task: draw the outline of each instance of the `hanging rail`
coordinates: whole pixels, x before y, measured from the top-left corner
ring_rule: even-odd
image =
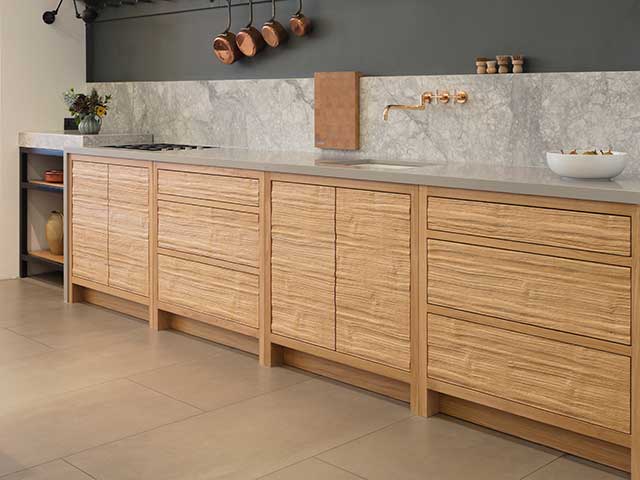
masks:
[[[223,2],[216,2],[216,0],[210,0],[211,3],[221,3],[218,5],[214,5],[178,10],[171,10],[159,12],[147,13],[136,15],[130,15],[121,17],[103,18],[98,17],[93,23],[104,23],[128,20],[141,18],[145,18],[181,14],[185,13],[221,9],[225,9],[229,7]],[[159,1],[149,0],[112,0],[110,1],[100,2],[102,7],[126,7],[143,4],[159,4]],[[249,7],[249,1],[242,1],[238,3],[232,3],[231,7]],[[254,0],[253,5],[266,4],[271,4],[273,0]],[[166,0],[162,3],[173,3],[172,0]],[[288,0],[276,0],[276,2],[283,2]]]

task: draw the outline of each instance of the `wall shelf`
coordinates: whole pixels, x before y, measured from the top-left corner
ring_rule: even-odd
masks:
[[[29,180],[29,181],[21,183],[21,187],[25,189],[30,189],[46,191],[53,192],[60,192],[64,191],[64,185],[60,183],[56,183],[48,182],[41,180]]]
[[[58,255],[54,254],[47,250],[39,250],[37,251],[32,251],[28,252],[27,256],[32,257],[39,260],[47,263],[51,263],[57,265],[64,265],[64,255]]]

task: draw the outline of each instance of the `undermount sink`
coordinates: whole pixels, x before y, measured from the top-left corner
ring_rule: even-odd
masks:
[[[424,166],[427,164],[411,162],[391,162],[369,159],[350,159],[348,160],[321,160],[316,162],[317,165],[328,166],[345,167],[358,169],[377,170],[401,170],[415,168]]]

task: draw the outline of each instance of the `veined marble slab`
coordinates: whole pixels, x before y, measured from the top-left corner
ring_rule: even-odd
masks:
[[[118,133],[90,135],[71,134],[56,132],[21,132],[19,135],[19,147],[39,148],[57,150],[63,150],[73,147],[93,147],[139,143],[149,143],[153,141],[153,135],[149,134],[122,134]]]
[[[363,77],[361,85],[361,151],[351,155],[358,157],[381,156],[447,164],[472,163],[502,166],[544,166],[544,152],[564,148],[611,147],[631,154],[631,163],[626,173],[640,173],[640,72],[548,73],[535,74],[414,76],[392,77]],[[201,144],[278,151],[314,151],[313,116],[313,79],[115,83],[91,84],[102,93],[113,94],[113,107],[103,126],[104,132],[137,131],[153,133],[156,141]],[[417,104],[422,91],[453,90],[460,89],[467,91],[470,99],[466,105],[429,105],[426,111],[393,111],[388,122],[383,121],[382,112],[386,103]]]

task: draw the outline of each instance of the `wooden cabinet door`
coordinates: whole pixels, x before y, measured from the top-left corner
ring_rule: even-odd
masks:
[[[271,244],[272,332],[281,335],[330,349],[335,350],[335,188],[331,187],[299,184],[275,181],[272,185]]]
[[[71,203],[72,207],[71,222],[73,234],[71,252],[71,266],[73,275],[106,285],[108,280],[108,166],[104,164],[81,161],[72,161],[72,180]]]
[[[337,351],[405,370],[410,369],[411,261],[411,195],[338,188],[336,194],[336,329]]]
[[[108,242],[109,250],[108,263],[109,267],[108,272],[109,286],[144,296],[149,296],[149,180],[150,172],[148,167],[134,167],[118,165],[109,165],[109,197]]]

